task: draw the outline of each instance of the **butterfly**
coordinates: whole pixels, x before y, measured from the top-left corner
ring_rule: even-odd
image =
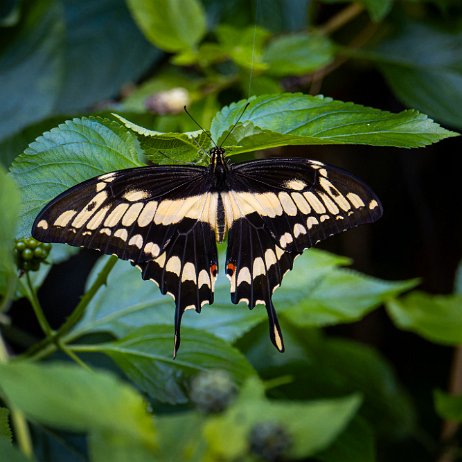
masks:
[[[209,167],[189,165],[146,166],[111,172],[80,183],[62,193],[45,206],[34,221],[32,236],[43,242],[57,242],[94,249],[130,261],[140,269],[142,278],[157,283],[162,294],[170,294],[175,301],[174,358],[180,345],[180,325],[184,311],[190,309],[200,312],[202,307],[214,302],[214,287],[218,271],[217,243],[228,237],[225,271],[230,281],[231,301],[235,304],[243,302],[251,309],[260,304],[266,306],[271,341],[280,352],[284,351],[283,339],[272,297],[297,256],[323,239],[362,224],[376,221],[382,214],[381,202],[369,187],[346,171],[317,161],[298,158],[272,158],[232,164],[226,159],[224,148],[216,146],[210,150]]]

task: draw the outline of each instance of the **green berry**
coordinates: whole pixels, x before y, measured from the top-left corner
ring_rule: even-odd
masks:
[[[26,245],[29,249],[33,249],[37,248],[40,244],[41,243],[32,237],[30,237],[25,240],[26,244]]]
[[[40,261],[36,260],[32,260],[30,263],[30,271],[38,271],[40,267]]]
[[[25,248],[21,253],[21,258],[24,260],[29,261],[27,260],[32,260],[34,256],[34,251],[29,248]]]
[[[291,439],[286,430],[279,423],[268,421],[255,424],[251,430],[249,437],[249,441],[250,451],[264,460],[272,462],[283,460],[283,457],[287,452],[291,445]]]
[[[24,271],[29,271],[31,269],[31,265],[30,261],[22,261],[20,265],[19,266],[20,269]]]
[[[191,384],[190,396],[191,400],[196,406],[200,410],[205,413],[216,413],[221,412],[229,406],[236,396],[236,386],[232,378],[228,372],[221,370],[212,370],[199,373],[193,380]]]
[[[50,243],[42,243],[40,244],[40,248],[41,248],[47,252],[48,255],[51,250],[52,246]]]
[[[15,247],[18,251],[22,251],[22,250],[26,249],[26,243],[22,240],[20,240],[16,242]]]
[[[48,255],[47,251],[40,247],[38,247],[34,249],[33,253],[35,258],[36,258],[40,260],[44,260],[47,256]]]

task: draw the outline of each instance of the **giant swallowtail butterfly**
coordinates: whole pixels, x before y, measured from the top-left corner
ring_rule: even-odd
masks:
[[[295,258],[305,249],[330,236],[362,224],[376,221],[382,214],[381,203],[369,187],[346,172],[320,162],[298,158],[255,160],[232,165],[226,160],[224,148],[216,147],[210,150],[210,166],[147,166],[108,173],[78,184],[55,198],[40,212],[33,225],[32,235],[42,242],[60,242],[94,249],[129,260],[141,270],[142,279],[155,281],[162,293],[171,295],[175,301],[174,357],[180,345],[180,322],[185,309],[193,309],[200,313],[202,306],[214,302],[214,286],[218,271],[217,243],[228,237],[225,272],[230,280],[231,301],[235,304],[243,302],[252,308],[259,304],[265,305],[268,315],[271,340],[279,351],[284,351],[283,339],[272,299],[274,291],[279,287],[286,272],[291,270]]]

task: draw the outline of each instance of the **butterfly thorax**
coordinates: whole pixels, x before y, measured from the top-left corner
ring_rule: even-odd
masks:
[[[225,186],[226,176],[229,169],[225,157],[225,150],[220,147],[215,147],[210,150],[211,162],[209,167],[210,171],[214,176],[214,185],[216,189],[221,190]]]

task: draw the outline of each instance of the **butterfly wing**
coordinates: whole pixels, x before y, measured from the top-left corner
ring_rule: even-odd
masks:
[[[292,268],[294,259],[305,249],[330,236],[365,223],[376,221],[383,214],[379,200],[369,187],[343,170],[314,161],[302,159],[269,159],[238,164],[232,167],[229,191],[222,195],[229,236],[226,264],[226,270],[231,282],[231,298],[233,303],[246,302],[251,309],[257,304],[265,304],[270,322],[270,335],[273,342],[281,352],[284,348],[281,333],[272,301],[272,294],[281,283],[285,273]]]
[[[152,166],[117,171],[94,178],[79,184],[61,194],[47,205],[36,218],[32,230],[32,236],[43,242],[60,242],[99,250],[107,254],[114,254],[123,259],[128,259],[141,270],[143,279],[150,279],[158,284],[162,293],[169,293],[176,302],[175,322],[175,354],[179,346],[181,317],[185,309],[193,308],[199,311],[204,304],[213,302],[213,287],[218,263],[215,239],[216,215],[216,194],[210,193],[210,176],[204,167],[174,166],[157,167]]]

